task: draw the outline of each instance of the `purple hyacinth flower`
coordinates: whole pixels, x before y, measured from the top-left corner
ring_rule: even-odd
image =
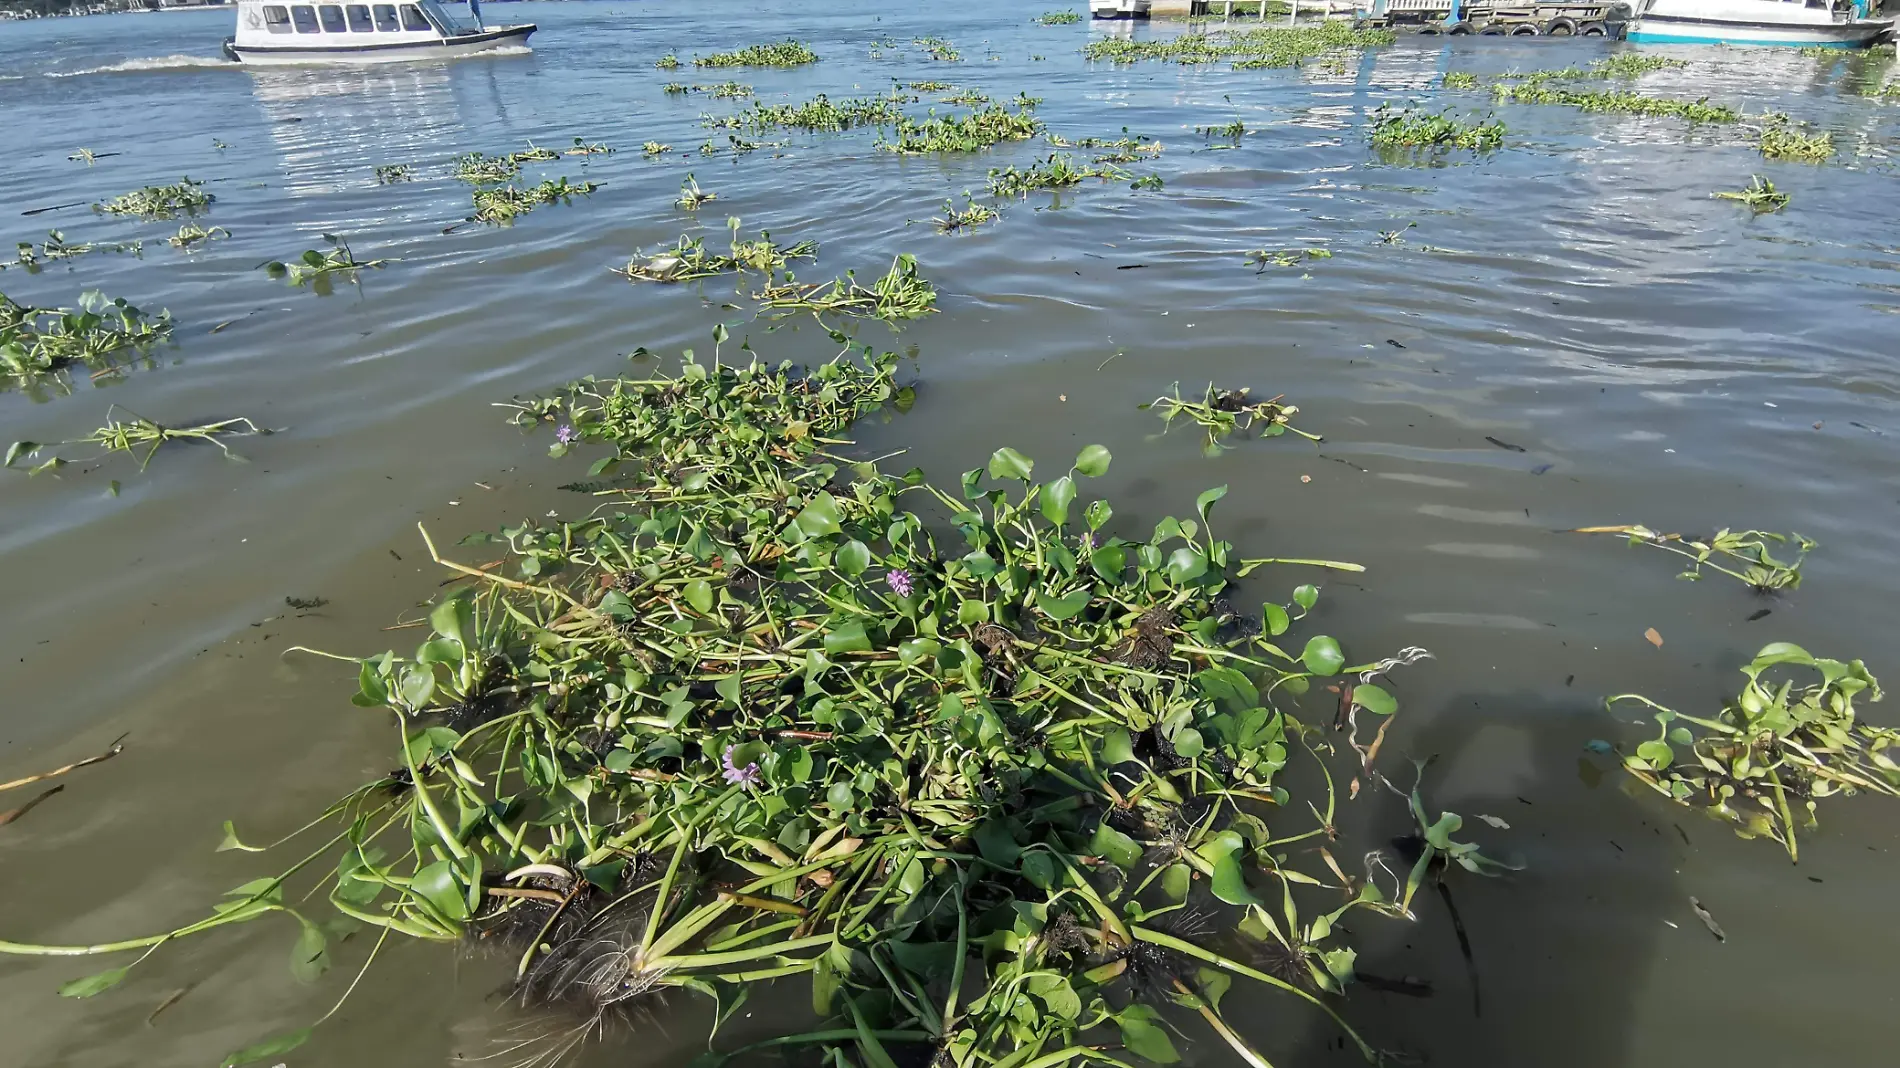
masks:
[[[723,777],[727,783],[739,785],[747,789],[755,788],[761,782],[761,772],[756,762],[750,762],[742,768],[735,766],[732,755],[737,745],[728,745],[722,757]]]
[[[913,578],[908,570],[900,568],[889,570],[886,576],[887,584],[892,591],[901,597],[907,597],[911,595],[914,589]]]
[[[556,440],[562,444],[569,444],[578,440],[580,435],[575,428],[567,424],[561,424],[556,431]]]

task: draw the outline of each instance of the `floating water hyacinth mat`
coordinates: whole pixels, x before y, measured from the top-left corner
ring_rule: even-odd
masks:
[[[730,67],[751,66],[774,67],[795,67],[815,62],[820,58],[809,47],[795,40],[788,39],[784,42],[754,45],[734,51],[695,58],[695,65],[701,67]]]
[[[637,253],[625,267],[614,270],[631,281],[679,282],[748,270],[768,274],[784,269],[791,260],[816,258],[818,243],[808,240],[784,247],[771,241],[769,232],[762,231],[757,241],[741,241],[737,235],[742,221],[735,217],[727,220],[731,235],[729,255],[707,252],[702,239],[682,234],[674,247],[657,253]]]
[[[33,379],[79,363],[103,372],[116,368],[127,354],[142,354],[171,334],[170,312],[150,316],[121,298],[108,298],[96,290],[82,293],[78,309],[39,308],[18,304],[0,293],[0,372],[20,379]]]
[[[1649,545],[1691,560],[1690,568],[1676,577],[1692,581],[1700,579],[1703,567],[1738,580],[1761,593],[1798,588],[1801,581],[1800,567],[1816,542],[1797,533],[1785,535],[1753,530],[1734,531],[1724,528],[1706,538],[1658,531],[1639,525],[1583,527],[1571,532],[1623,536],[1631,546]],[[1791,544],[1796,552],[1786,563],[1771,554],[1771,543],[1777,546]]]
[[[1155,410],[1164,422],[1164,433],[1171,428],[1175,419],[1184,418],[1202,427],[1206,435],[1203,452],[1214,456],[1228,447],[1225,440],[1237,432],[1249,432],[1257,425],[1259,437],[1278,437],[1289,431],[1314,443],[1323,440],[1320,436],[1307,433],[1291,425],[1290,419],[1301,411],[1298,407],[1282,403],[1282,396],[1263,401],[1252,401],[1248,387],[1237,390],[1219,389],[1210,383],[1201,399],[1197,401],[1183,399],[1178,383],[1171,385],[1168,393],[1139,406],[1139,410]]]
[[[2,466],[12,469],[18,461],[35,458],[44,451],[71,445],[87,444],[96,446],[108,454],[116,452],[139,453],[139,468],[144,472],[160,447],[171,442],[208,442],[217,446],[227,458],[242,461],[220,438],[233,435],[269,435],[272,431],[259,427],[248,418],[238,417],[190,427],[166,427],[127,409],[130,420],[113,418],[113,414],[121,409],[115,404],[108,412],[106,424],[83,438],[60,443],[16,442],[9,447]],[[28,471],[31,475],[53,470],[73,462],[53,455]]]
[[[886,275],[869,287],[858,284],[854,271],[829,283],[802,286],[789,271],[783,283],[768,284],[755,298],[768,308],[790,311],[810,311],[818,316],[833,313],[890,320],[917,318],[935,311],[936,293],[933,286],[919,275],[915,256],[906,253],[898,255]]]
[[[513,219],[540,206],[558,201],[565,202],[573,196],[590,194],[599,187],[592,180],[572,185],[563,177],[556,180],[547,180],[536,186],[523,188],[512,186],[476,190],[473,197],[476,211],[470,220],[500,224],[511,223]]]
[[[1283,637],[1320,597],[1309,584],[1254,619],[1235,610],[1232,577],[1273,561],[1243,560],[1211,525],[1224,486],[1199,495],[1191,518],[1165,518],[1150,535],[1125,536],[1108,501],[1084,497],[1082,483],[1109,470],[1109,451],[1090,445],[1058,476],[1038,482],[1033,459],[1006,447],[947,489],[841,455],[853,420],[909,401],[890,352],[799,368],[722,364],[716,351],[673,377],[591,382],[513,406],[521,423],[560,426],[554,450],[597,452],[594,473],[622,476],[591,516],[503,530],[507,565],[481,569],[433,555],[462,582],[432,609],[421,646],[352,660],[356,704],[390,723],[397,769],[347,794],[299,833],[319,838],[278,873],[235,887],[207,918],[172,931],[93,947],[0,942],[0,953],[79,955],[163,950],[182,938],[280,913],[290,918],[303,975],[357,952],[365,971],[392,937],[485,944],[511,954],[513,1003],[562,1021],[510,1055],[545,1065],[670,989],[704,992],[727,1014],[759,982],[808,982],[815,1024],[760,1045],[812,1047],[828,1064],[936,1060],[947,1066],[1169,1063],[1179,1058],[1171,1028],[1194,1014],[1252,1064],[1264,1063],[1219,1005],[1236,979],[1274,988],[1330,1016],[1370,1061],[1378,1055],[1336,1015],[1354,975],[1347,916],[1401,917],[1426,879],[1498,868],[1457,835],[1459,816],[1430,814],[1415,789],[1391,788],[1419,826],[1405,857],[1338,843],[1330,773],[1296,799],[1280,780],[1288,764],[1327,765],[1331,734],[1300,719],[1296,700],[1316,678],[1348,679],[1351,710],[1384,720],[1399,706],[1380,678],[1424,651],[1351,666],[1337,639],[1314,634],[1295,656]],[[317,917],[324,901],[380,934],[335,947]],[[306,1027],[233,1053],[226,1064],[279,1057],[311,1037]],[[144,957],[64,986],[68,997],[101,995]],[[1341,771],[1391,785],[1356,749]],[[256,850],[228,823],[225,849]],[[708,1052],[700,1062],[720,1065],[743,1050]]]
[[[134,215],[144,219],[168,219],[180,215],[194,215],[208,207],[217,198],[203,189],[205,183],[193,181],[187,177],[177,183],[166,186],[146,187],[94,205],[95,210],[104,213]]]
[[[1900,731],[1859,720],[1852,703],[1860,696],[1877,703],[1883,695],[1877,681],[1859,660],[1847,662],[1815,657],[1797,645],[1777,643],[1764,647],[1742,671],[1747,681],[1740,694],[1709,719],[1680,713],[1634,693],[1611,697],[1609,705],[1632,701],[1652,708],[1659,734],[1621,757],[1626,771],[1667,798],[1727,822],[1744,838],[1765,837],[1782,844],[1793,861],[1798,861],[1797,828],[1813,828],[1819,799],[1862,792],[1900,797]],[[1790,668],[1809,668],[1818,678],[1788,678]]]
[[[1083,48],[1084,58],[1129,64],[1141,60],[1163,60],[1195,65],[1231,59],[1236,70],[1288,66],[1332,52],[1393,43],[1397,37],[1391,31],[1374,29],[1355,30],[1345,21],[1327,21],[1316,27],[1270,27],[1180,35],[1164,39],[1098,38]]]

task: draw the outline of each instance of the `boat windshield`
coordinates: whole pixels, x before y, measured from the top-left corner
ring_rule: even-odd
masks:
[[[454,36],[474,32],[474,27],[449,14],[434,0],[419,0],[419,6],[445,36]]]

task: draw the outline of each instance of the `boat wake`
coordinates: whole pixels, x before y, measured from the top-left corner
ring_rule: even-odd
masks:
[[[177,54],[163,57],[145,57],[129,59],[114,64],[69,71],[45,71],[47,77],[61,78],[100,74],[215,68],[226,68],[237,69],[238,65],[220,57],[214,57]]]

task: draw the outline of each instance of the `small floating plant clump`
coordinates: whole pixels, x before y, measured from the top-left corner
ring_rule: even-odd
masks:
[[[1045,12],[1036,18],[1035,22],[1045,26],[1065,25],[1078,23],[1082,21],[1081,13],[1071,10]]]
[[[1125,180],[1131,177],[1128,173],[1112,166],[1101,165],[1077,167],[1071,157],[1060,154],[1052,155],[1026,168],[1009,167],[990,170],[987,187],[992,195],[1021,197],[1038,190],[1057,190],[1077,185],[1089,178]]]
[[[791,260],[816,258],[818,242],[807,240],[788,246],[780,246],[771,240],[769,232],[762,231],[757,241],[741,241],[737,235],[742,221],[735,217],[728,220],[731,238],[729,255],[707,252],[702,239],[682,235],[674,247],[655,253],[637,253],[625,267],[614,270],[630,281],[641,280],[674,283],[748,270],[768,275],[786,268]]]
[[[1632,78],[1659,70],[1686,67],[1687,61],[1636,51],[1625,51],[1597,61],[1590,67],[1590,76],[1605,78],[1615,77]]]
[[[1718,191],[1711,194],[1712,198],[1738,201],[1743,203],[1756,213],[1768,213],[1780,211],[1790,203],[1790,195],[1778,190],[1773,182],[1759,175],[1753,175],[1748,187],[1738,191]]]
[[[854,271],[829,283],[801,286],[789,272],[784,283],[770,284],[754,297],[765,307],[785,311],[809,311],[819,317],[829,314],[840,314],[889,321],[918,318],[934,312],[937,295],[933,286],[919,275],[915,255],[898,254],[888,272],[869,287],[858,284]]]
[[[168,243],[181,250],[190,251],[197,245],[221,238],[228,238],[231,234],[226,228],[215,226],[207,229],[194,223],[181,224],[178,232],[168,239]]]
[[[643,154],[648,157],[656,157],[672,151],[672,146],[655,141],[648,141],[643,144]]]
[[[655,64],[656,69],[668,70],[672,70],[680,68],[682,64],[677,55],[672,53],[668,53],[660,58]]]
[[[1766,117],[1758,135],[1758,147],[1763,157],[1771,160],[1820,164],[1831,158],[1834,150],[1831,133],[1824,131],[1810,134],[1801,129],[1785,115],[1771,114]]]
[[[1456,90],[1468,90],[1478,88],[1479,83],[1476,75],[1469,72],[1461,72],[1455,71],[1446,73],[1443,77],[1441,83],[1444,88]]]
[[[927,53],[934,60],[948,62],[960,62],[962,57],[959,51],[946,38],[927,36],[914,39],[913,44]]]
[[[1335,1007],[1355,981],[1351,933],[1379,917],[1414,921],[1416,893],[1440,873],[1501,871],[1439,813],[1299,715],[1298,696],[1337,678],[1353,711],[1388,722],[1400,708],[1384,677],[1430,655],[1420,648],[1352,665],[1337,638],[1312,632],[1297,656],[1281,645],[1321,597],[1309,583],[1244,619],[1233,608],[1236,578],[1276,560],[1245,560],[1213,527],[1226,486],[1200,493],[1191,514],[1126,537],[1112,505],[1083,489],[1113,458],[1093,444],[1053,478],[1008,446],[946,488],[840,455],[855,419],[910,403],[891,352],[801,368],[720,362],[686,361],[677,377],[589,382],[513,406],[521,424],[558,427],[555,451],[597,450],[596,472],[620,472],[595,514],[504,529],[504,563],[476,568],[430,552],[459,585],[432,607],[419,648],[349,658],[356,705],[396,728],[391,771],[348,793],[302,830],[322,842],[226,895],[206,918],[165,933],[89,947],[0,941],[0,953],[144,956],[66,985],[69,996],[100,996],[186,937],[286,913],[300,976],[353,952],[367,972],[391,938],[494,946],[517,956],[510,1000],[577,1017],[509,1055],[548,1064],[667,992],[702,991],[724,1009],[768,981],[809,982],[817,1028],[701,1055],[708,1068],[747,1053],[803,1046],[817,1063],[1065,1066],[1176,1062],[1177,1007],[1250,1065],[1266,1063],[1219,1007],[1235,979],[1276,991],[1326,1015],[1370,1062],[1379,1058]],[[1341,842],[1334,783],[1349,775],[1403,804],[1416,831],[1415,854]],[[308,914],[324,902],[380,932],[345,948]],[[225,1063],[283,1056],[311,1038],[307,1027],[235,1052]],[[227,848],[250,847],[227,825]]]
[[[952,83],[940,81],[914,81],[907,84],[912,92],[937,92],[954,90],[958,88]]]
[[[1374,147],[1385,149],[1439,149],[1454,148],[1481,151],[1494,150],[1502,145],[1507,126],[1501,121],[1480,122],[1456,118],[1448,112],[1432,114],[1415,112],[1410,108],[1394,112],[1388,105],[1382,105],[1371,114],[1370,142]]]
[[[405,164],[375,165],[374,172],[378,184],[393,184],[411,181],[415,179],[416,175],[412,166]]]
[[[158,450],[166,444],[176,442],[206,442],[216,445],[228,459],[243,461],[243,457],[232,451],[220,438],[235,435],[269,435],[272,431],[258,427],[251,419],[239,417],[191,427],[166,427],[127,410],[130,420],[113,418],[113,413],[120,410],[115,404],[108,412],[106,424],[83,438],[61,443],[14,442],[6,452],[4,467],[13,468],[18,461],[33,459],[46,450],[76,445],[91,445],[102,449],[105,455],[116,453],[139,454],[139,471],[145,471]],[[55,470],[73,461],[54,455],[28,470],[33,475]]]
[[[1312,260],[1332,258],[1333,252],[1323,248],[1301,248],[1299,249],[1265,250],[1256,250],[1247,254],[1246,264],[1257,268],[1256,273],[1261,273],[1270,267],[1293,267]]]
[[[11,264],[0,260],[0,270],[12,266],[21,266],[33,273],[47,263],[73,259],[97,251],[142,255],[142,242],[101,244],[68,242],[60,230],[50,230],[44,240],[37,245],[29,241],[17,242],[16,260]]]
[[[1625,537],[1630,546],[1651,546],[1692,561],[1690,568],[1676,577],[1691,581],[1699,580],[1703,567],[1738,580],[1761,593],[1797,589],[1801,582],[1800,567],[1817,543],[1797,533],[1785,535],[1755,530],[1732,531],[1725,528],[1706,538],[1658,531],[1638,524],[1579,528],[1571,532],[1590,534],[1605,534]],[[1771,546],[1793,545],[1795,556],[1785,562],[1772,555]]]
[[[1626,91],[1584,91],[1555,88],[1541,83],[1503,84],[1494,86],[1493,93],[1499,103],[1550,104],[1573,106],[1588,112],[1626,114],[1647,117],[1675,117],[1698,123],[1734,123],[1742,117],[1734,108],[1708,103],[1707,98],[1688,100],[1652,97]]]
[[[754,45],[733,51],[694,58],[694,64],[699,67],[721,68],[730,67],[762,67],[791,68],[818,62],[819,56],[803,43],[789,39],[782,42]]]
[[[682,184],[680,195],[675,201],[675,205],[683,209],[691,211],[717,198],[717,194],[701,188],[693,175],[689,173]]]
[[[592,194],[599,186],[591,180],[572,185],[566,177],[544,181],[537,186],[523,188],[510,185],[476,191],[473,198],[476,211],[470,220],[496,224],[507,224],[537,207],[558,202],[567,202],[572,196]]]
[[[1857,717],[1853,702],[1858,696],[1877,703],[1883,695],[1878,683],[1859,659],[1847,662],[1815,657],[1797,645],[1779,642],[1765,647],[1741,670],[1747,681],[1739,694],[1708,719],[1681,713],[1634,693],[1609,697],[1608,706],[1634,702],[1651,708],[1659,733],[1621,756],[1626,772],[1671,800],[1731,824],[1741,838],[1768,838],[1784,846],[1792,861],[1798,861],[1797,829],[1815,827],[1818,802],[1826,797],[1864,793],[1900,797],[1900,730],[1868,724]],[[1819,679],[1786,678],[1789,668],[1809,668]]]
[[[897,124],[904,118],[901,106],[910,98],[894,93],[885,96],[862,98],[849,98],[833,102],[825,93],[811,100],[794,104],[773,104],[755,103],[745,110],[726,116],[705,116],[701,124],[714,129],[739,129],[760,133],[777,129],[794,129],[812,132],[838,132],[859,127]]]
[[[187,177],[172,185],[146,187],[94,205],[96,211],[109,214],[132,215],[148,220],[170,219],[180,215],[194,215],[206,209],[217,198],[204,190],[204,183],[191,180]]]
[[[962,90],[940,98],[940,103],[971,107],[978,107],[991,103],[990,97],[981,91],[973,88]]]
[[[1031,139],[1043,130],[1043,124],[1026,110],[1011,111],[1001,105],[993,105],[958,116],[933,116],[919,121],[900,115],[890,140],[883,143],[882,147],[897,154],[920,154],[942,152],[982,152],[1005,142]]]
[[[81,294],[78,309],[40,308],[19,304],[0,292],[0,371],[16,379],[30,380],[76,365],[84,365],[98,372],[109,372],[120,368],[125,356],[146,354],[150,348],[170,336],[172,323],[169,311],[150,316],[121,298],[108,298],[96,290]]]
[[[358,262],[344,237],[333,234],[325,234],[321,237],[330,247],[326,250],[306,250],[298,259],[287,263],[275,260],[264,267],[272,277],[287,277],[289,284],[299,286],[334,273],[380,268],[390,262],[385,259]]]
[[[1236,390],[1219,389],[1210,383],[1201,399],[1196,401],[1183,398],[1176,382],[1168,393],[1140,406],[1138,410],[1154,410],[1164,421],[1164,435],[1177,418],[1184,418],[1202,428],[1206,435],[1203,452],[1210,457],[1228,449],[1227,439],[1236,433],[1255,432],[1256,437],[1278,437],[1289,431],[1312,442],[1322,442],[1321,436],[1307,433],[1291,425],[1290,419],[1301,411],[1297,406],[1281,403],[1284,398],[1279,396],[1263,401],[1252,401],[1249,387]]]
[[[994,207],[976,202],[967,194],[964,208],[958,209],[951,200],[945,202],[942,215],[935,220],[939,233],[954,233],[973,228],[996,219],[1000,214]]]
[[[1353,29],[1347,21],[1332,20],[1315,27],[1271,27],[1181,35],[1164,39],[1099,38],[1090,42],[1083,50],[1084,58],[1125,64],[1145,60],[1171,61],[1186,64],[1206,64],[1231,59],[1234,69],[1256,69],[1289,66],[1334,52],[1390,44],[1397,40],[1393,31],[1378,29]]]
[[[1075,147],[1110,150],[1095,157],[1093,162],[1119,164],[1137,162],[1160,155],[1165,147],[1163,143],[1145,135],[1132,135],[1124,128],[1123,137],[1114,139],[1090,137],[1071,143],[1052,136],[1051,143],[1061,147]]]
[[[1248,132],[1242,120],[1236,119],[1231,122],[1219,125],[1195,126],[1195,133],[1211,138],[1221,138],[1239,140]]]
[[[520,173],[520,162],[512,156],[489,156],[479,151],[467,154],[457,160],[454,175],[457,179],[474,184],[498,184],[510,181]]]
[[[574,137],[572,146],[563,153],[568,156],[587,156],[609,154],[614,153],[614,149],[602,142],[588,142],[580,137]]]

